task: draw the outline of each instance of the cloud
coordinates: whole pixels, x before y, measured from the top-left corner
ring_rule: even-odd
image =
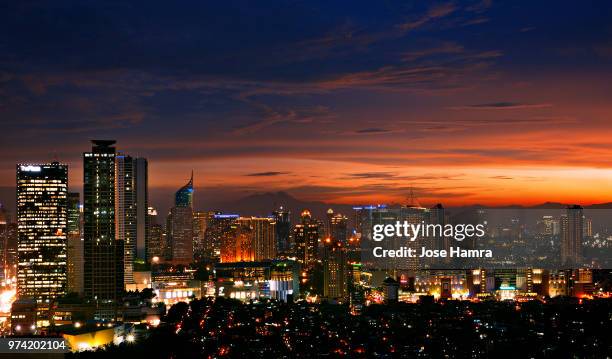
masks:
[[[375,128],[363,128],[365,129],[360,129],[353,131],[343,132],[340,134],[349,135],[379,135],[397,133],[404,132],[404,130],[402,129],[397,129]]]
[[[291,172],[273,171],[269,171],[265,172],[259,172],[246,174],[243,176],[254,177],[271,177],[276,176],[289,174]]]
[[[543,108],[552,107],[552,104],[546,103],[529,103],[507,102],[495,102],[491,103],[487,103],[459,106],[451,107],[451,109],[460,110],[507,110],[524,109]]]
[[[333,117],[327,107],[321,106],[317,106],[310,108],[302,108],[283,110],[277,110],[268,105],[256,102],[245,98],[244,101],[253,105],[262,113],[262,119],[234,127],[232,133],[238,135],[245,135],[260,131],[269,127],[285,123],[306,124],[321,121],[329,121]]]
[[[450,3],[445,4],[437,5],[430,8],[425,14],[418,18],[411,21],[408,21],[398,25],[396,26],[403,31],[410,31],[418,28],[432,21],[446,16],[452,13],[457,9],[454,4]]]
[[[352,173],[347,175],[351,178],[366,179],[385,179],[394,178],[398,175],[396,173],[386,172],[364,172],[362,173]]]

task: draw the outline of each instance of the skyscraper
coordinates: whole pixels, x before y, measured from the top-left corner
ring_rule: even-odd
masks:
[[[1,203],[0,206],[0,242],[1,250],[0,255],[2,256],[0,264],[2,265],[2,280],[12,279],[16,277],[17,261],[17,253],[18,233],[17,226],[15,223],[11,223],[11,218],[9,213]]]
[[[17,212],[18,234],[18,253],[17,292],[19,298],[30,298],[35,300],[39,311],[48,313],[49,306],[52,300],[66,293],[66,242],[68,167],[65,165],[54,162],[50,164],[25,164],[17,165]]]
[[[84,295],[96,301],[98,319],[116,319],[116,307],[123,291],[124,280],[123,242],[115,237],[115,157],[116,153],[113,140],[92,140],[92,151],[83,154],[84,162],[84,178],[83,182],[84,202],[83,206],[84,226]]]
[[[83,258],[84,244],[82,236],[82,215],[80,197],[79,193],[70,192],[68,195],[67,218],[67,292],[73,292],[83,294]]]
[[[237,229],[235,222],[240,216],[236,214],[230,214],[214,213],[210,221],[210,225],[207,227],[205,235],[205,250],[208,256],[215,259],[222,257],[222,248],[230,244],[227,243],[233,240]]]
[[[232,225],[230,231],[222,238],[220,256],[221,263],[240,262],[253,262],[255,259],[253,237],[254,230],[248,222],[240,221],[236,220]]]
[[[328,238],[324,240],[323,261],[323,282],[324,297],[343,300],[346,296],[347,292],[347,271],[346,250],[344,245],[338,240],[332,238]]]
[[[276,224],[275,220],[271,218],[249,217],[242,217],[237,220],[237,225],[250,228],[250,241],[252,244],[254,261],[270,260],[276,258],[277,251],[276,246]]]
[[[308,268],[312,266],[316,260],[316,256],[319,237],[319,225],[317,221],[312,218],[310,211],[304,210],[301,215],[301,222],[295,225],[294,230],[295,248],[297,259],[304,267]]]
[[[291,222],[290,217],[291,213],[287,210],[285,210],[282,206],[272,213],[273,218],[275,219],[276,225],[276,233],[277,251],[281,254],[286,254],[290,249],[290,242]]]
[[[194,260],[197,262],[207,259],[213,258],[213,251],[209,243],[207,243],[206,233],[210,224],[211,224],[215,213],[214,211],[194,211]]]
[[[347,242],[348,232],[348,221],[347,217],[339,213],[330,218],[330,230],[329,237],[344,244],[348,243]]]
[[[194,224],[193,217],[193,172],[188,183],[177,191],[175,195],[175,205],[171,210],[169,216],[169,221],[168,236],[170,236],[171,250],[171,262],[174,264],[188,264],[193,262],[193,228]]]
[[[561,217],[561,265],[573,266],[582,264],[583,225],[583,208],[578,205],[572,205],[567,207],[565,215]]]
[[[148,239],[148,186],[147,159],[139,158],[118,154],[115,158],[115,211],[116,219],[115,223],[117,239],[124,242],[124,284],[130,284],[134,282],[133,276],[134,262],[138,258],[146,261],[146,246]]]

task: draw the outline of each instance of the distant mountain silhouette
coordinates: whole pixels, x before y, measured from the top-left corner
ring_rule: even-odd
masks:
[[[332,204],[316,201],[303,201],[292,196],[286,192],[280,191],[278,192],[267,192],[250,195],[234,201],[223,203],[218,203],[213,209],[229,212],[236,213],[247,216],[267,216],[274,210],[281,206],[285,209],[290,211],[292,216],[293,221],[298,220],[300,213],[305,209],[309,209],[315,218],[323,219],[328,209],[331,208],[335,211],[343,214],[350,218],[352,211],[352,206],[344,204]]]

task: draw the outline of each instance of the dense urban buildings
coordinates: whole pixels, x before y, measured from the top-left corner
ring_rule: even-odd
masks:
[[[398,325],[407,325],[406,312],[413,316],[417,308],[444,322],[460,323],[462,319],[503,312],[506,304],[523,314],[540,305],[549,310],[553,304],[575,299],[579,308],[591,308],[593,302],[608,303],[611,294],[612,272],[595,268],[608,266],[604,252],[609,248],[600,238],[612,238],[595,214],[575,205],[550,215],[542,212],[519,214],[482,208],[462,209],[457,218],[440,204],[425,209],[412,199],[407,205],[355,206],[352,220],[331,208],[318,217],[306,208],[292,227],[289,210],[281,206],[267,218],[193,208],[193,177],[177,191],[164,227],[147,198],[147,160],[117,154],[113,141],[93,141],[92,151],[84,153],[83,199],[78,192],[68,192],[67,167],[58,163],[17,165],[17,223],[19,260],[15,259],[18,297],[13,297],[10,214],[2,208],[0,215],[4,277],[0,308],[11,316],[7,332],[17,335],[61,334],[82,351],[105,345],[108,350],[126,349],[122,343],[147,342],[149,336],[182,337],[190,324],[182,309],[195,305],[194,317],[202,314],[196,307],[225,308],[228,323],[224,330],[231,331],[238,316],[265,305],[265,316],[243,335],[254,343],[277,336],[285,350],[250,345],[244,352],[294,355],[306,336],[314,336],[305,322],[294,327],[298,334],[282,334],[277,329],[291,326],[289,319],[273,322],[277,315],[288,319],[294,313],[334,328],[333,333],[344,333],[343,341],[332,344],[313,338],[318,355],[372,353],[373,341],[383,335],[391,346],[381,346],[377,352],[410,354],[425,352],[428,344],[400,345]],[[470,247],[492,246],[501,258],[496,262],[472,262],[468,268],[450,260],[437,269],[429,259],[393,258],[378,260],[371,258],[373,225],[392,224],[402,221],[415,225],[447,225],[461,220],[486,224],[484,240],[462,243]],[[449,235],[425,235],[411,243],[397,235],[389,236],[387,246],[426,246],[444,251],[453,243]],[[367,340],[341,328],[355,323],[375,325],[381,330]],[[223,355],[236,349],[230,343],[216,345],[204,338],[203,346],[193,352]],[[539,257],[541,266],[523,265],[521,254]],[[490,353],[491,347],[472,342],[471,352]],[[443,354],[458,348],[450,344],[430,353]],[[438,340],[443,326],[430,333],[431,340]],[[170,333],[163,331],[171,324],[181,324]],[[321,318],[337,315],[334,325]],[[463,308],[464,312],[447,312],[445,308]],[[579,265],[588,257],[593,268]],[[212,337],[225,335],[216,331],[205,334]],[[143,221],[137,210],[146,208]],[[431,318],[421,312],[419,318]],[[106,339],[94,340],[98,334]]]
[[[31,299],[36,302],[39,313],[39,317],[48,323],[48,314],[49,308],[53,301],[60,296],[66,294],[67,284],[66,242],[67,238],[67,220],[68,166],[56,162],[48,164],[17,164],[17,209],[18,243],[17,294],[20,299]],[[40,312],[48,312],[46,316]]]
[[[92,140],[92,150],[83,154],[84,163],[83,172],[84,177],[83,181],[84,253],[84,296],[97,302],[97,316],[101,319],[116,319],[116,310],[124,288],[124,242],[116,238],[115,231],[115,188],[116,152],[113,140]]]

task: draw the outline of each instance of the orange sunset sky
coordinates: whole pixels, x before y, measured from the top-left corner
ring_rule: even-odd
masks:
[[[356,2],[349,6],[297,3],[285,4],[273,12],[205,4],[182,10],[165,20],[163,8],[128,9],[110,5],[88,5],[75,11],[59,7],[51,15],[33,5],[19,9],[25,24],[6,18],[3,24],[16,36],[3,42],[0,58],[0,118],[2,122],[0,168],[1,203],[11,201],[16,162],[46,162],[56,158],[70,165],[70,189],[81,190],[82,153],[90,148],[90,139],[116,139],[119,151],[149,159],[152,202],[170,202],[173,191],[186,182],[192,169],[195,174],[196,204],[215,203],[265,191],[285,191],[300,199],[349,204],[406,202],[411,188],[422,204],[536,204],[548,201],[585,204],[612,202],[612,5],[601,2],[588,7],[577,4],[472,1],[468,2],[408,2],[404,4]],[[75,28],[69,26],[74,11],[87,20]]]

